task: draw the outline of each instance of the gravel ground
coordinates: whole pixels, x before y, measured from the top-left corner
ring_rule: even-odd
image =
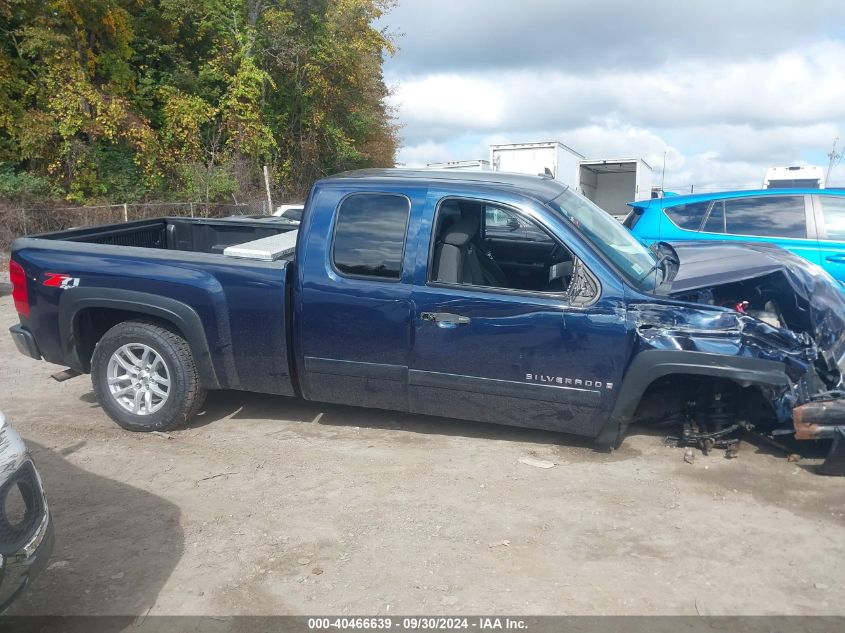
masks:
[[[718,452],[685,464],[681,450],[664,447],[658,435],[636,431],[617,452],[599,453],[578,439],[546,433],[232,392],[212,393],[205,409],[190,427],[167,436],[125,433],[110,421],[95,402],[87,376],[57,384],[48,377],[59,368],[18,355],[8,335],[0,335],[0,406],[27,441],[45,481],[58,538],[49,568],[11,609],[15,614],[382,614],[403,613],[626,614],[845,614],[845,480],[814,475],[807,463],[792,464],[763,446],[743,443],[739,459],[727,460]],[[17,321],[9,297],[0,298],[0,322],[5,328]],[[538,459],[555,464],[549,469],[533,465]]]

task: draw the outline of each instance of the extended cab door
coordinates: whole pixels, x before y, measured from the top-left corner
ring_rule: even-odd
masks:
[[[612,407],[630,349],[625,322],[624,295],[621,285],[609,277],[602,280],[583,265],[573,244],[567,244],[531,216],[531,203],[507,205],[494,201],[457,197],[431,192],[427,214],[434,213],[433,222],[421,229],[418,251],[418,268],[413,296],[414,318],[414,349],[409,376],[409,410],[420,413],[500,423],[597,436]],[[533,263],[517,256],[519,266],[512,266],[518,242],[509,245],[500,230],[484,234],[482,218],[495,218],[489,207],[497,206],[549,237],[546,249],[537,248]],[[487,251],[492,237],[495,251],[506,253],[501,267]],[[532,265],[543,268],[538,276],[528,273]],[[477,215],[479,234],[473,234]]]
[[[412,214],[425,201],[424,190],[418,194],[388,186],[367,191],[342,182],[333,186],[321,185],[313,197],[301,228],[304,243],[298,248],[297,277],[294,308],[296,351],[301,391],[306,398],[321,401],[400,410],[407,410],[407,378],[412,335],[412,267],[405,262],[414,256],[414,248],[405,248]]]

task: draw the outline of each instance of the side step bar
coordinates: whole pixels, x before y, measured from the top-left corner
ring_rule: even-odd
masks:
[[[845,476],[845,399],[831,399],[833,400],[813,401],[797,407],[793,411],[793,422],[795,430],[795,438],[801,440],[832,439],[832,445],[825,461],[817,471],[820,475]]]

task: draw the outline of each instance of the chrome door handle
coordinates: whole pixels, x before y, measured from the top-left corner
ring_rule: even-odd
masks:
[[[428,321],[436,323],[440,328],[453,328],[459,325],[465,325],[470,323],[471,319],[465,316],[450,313],[438,312],[423,312],[419,315],[423,321]]]

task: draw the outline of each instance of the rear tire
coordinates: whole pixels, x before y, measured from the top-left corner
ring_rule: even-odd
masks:
[[[106,332],[97,344],[91,359],[91,374],[93,387],[98,400],[108,416],[124,429],[137,432],[168,431],[187,423],[199,410],[205,400],[206,392],[200,385],[198,371],[188,344],[180,334],[155,322],[136,320],[119,323]]]

